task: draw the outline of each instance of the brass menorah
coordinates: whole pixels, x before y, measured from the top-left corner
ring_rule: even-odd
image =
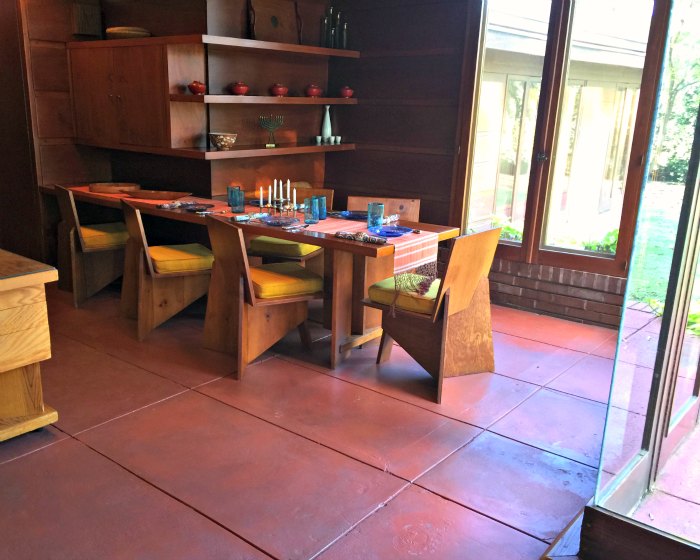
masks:
[[[274,134],[275,130],[282,126],[284,118],[282,115],[273,115],[265,116],[261,115],[259,118],[259,123],[261,127],[269,132],[269,137],[267,145],[266,143],[266,148],[272,148],[276,147],[276,144]]]

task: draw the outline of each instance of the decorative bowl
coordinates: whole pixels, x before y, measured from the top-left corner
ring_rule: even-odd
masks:
[[[343,86],[340,90],[340,94],[342,98],[351,98],[355,91],[348,86]]]
[[[322,93],[322,89],[320,86],[313,84],[309,84],[306,88],[305,90],[306,96],[311,97],[319,97]]]
[[[234,95],[245,95],[249,90],[249,86],[243,82],[239,81],[234,83],[231,86],[231,90]]]
[[[234,146],[237,137],[237,133],[232,133],[210,132],[209,136],[211,143],[215,146],[217,150],[223,151],[232,150]]]
[[[110,27],[106,29],[106,35],[107,39],[121,39],[142,38],[151,36],[151,32],[143,28],[137,27],[127,27],[122,26],[118,27]]]
[[[282,97],[288,94],[288,87],[278,83],[274,83],[270,88],[270,93],[275,96]]]
[[[206,84],[196,80],[187,85],[191,93],[197,95],[203,95],[206,91]]]

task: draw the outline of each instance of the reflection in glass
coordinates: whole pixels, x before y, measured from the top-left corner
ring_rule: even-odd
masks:
[[[543,241],[543,246],[615,255],[626,178],[653,2],[649,0],[578,0],[575,8],[567,78],[560,115],[559,126]]]
[[[480,90],[474,160],[471,172],[468,228],[474,232],[502,225],[502,239],[516,243],[522,240],[523,225],[545,48],[551,2],[542,0],[523,2],[512,0],[490,0],[488,4],[488,24],[485,42],[486,51]]]

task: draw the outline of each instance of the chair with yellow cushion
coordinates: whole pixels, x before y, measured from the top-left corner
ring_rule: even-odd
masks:
[[[124,222],[117,222],[81,225],[78,216],[73,192],[61,186],[54,186],[62,221],[59,225],[58,246],[58,257],[61,280],[59,287],[72,290],[74,306],[78,307],[93,295],[121,276],[123,272],[124,262],[124,250],[128,235]]]
[[[248,255],[262,257],[264,263],[290,261],[298,262],[303,266],[307,266],[313,271],[319,274],[323,274],[322,248],[315,245],[300,243],[268,236],[258,236],[250,240]],[[334,190],[321,188],[299,188],[297,192],[297,202],[302,204],[304,199],[314,196],[325,196],[328,210],[332,209],[333,203]]]
[[[433,280],[422,295],[417,291],[396,289],[394,276],[373,284],[368,291],[370,297],[362,302],[366,305],[382,311],[382,337],[377,358],[378,364],[389,359],[394,340],[437,380],[437,402],[441,403],[443,378],[494,370],[494,358],[491,326],[488,276],[500,235],[500,228],[475,234],[457,237],[452,246],[443,278]],[[403,276],[400,280],[409,285],[417,283],[417,278]]]
[[[127,243],[124,278],[122,292],[122,311],[128,317],[137,319],[138,325],[137,334],[139,340],[143,340],[152,330],[207,293],[211,274],[213,255],[209,249],[198,243],[156,246],[150,247],[147,242],[139,209],[123,199],[122,207],[129,236]]]
[[[215,258],[205,320],[204,345],[208,348],[236,355],[236,379],[241,378],[247,365],[296,327],[299,331],[302,343],[308,348],[311,342],[306,323],[309,301],[322,297],[323,279],[294,262],[265,264],[255,267],[249,267],[242,230],[225,218],[208,216],[207,222],[210,239]]]

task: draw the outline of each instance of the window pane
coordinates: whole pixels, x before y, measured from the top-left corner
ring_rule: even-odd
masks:
[[[560,116],[553,171],[548,196],[547,214],[543,246],[608,255],[615,255],[628,164],[653,2],[649,0],[577,0],[575,9],[567,79]]]
[[[551,1],[490,0],[488,4],[488,24],[485,45],[486,49],[479,101],[474,161],[471,172],[468,229],[478,231],[495,226],[503,226],[502,239],[517,243],[521,242],[540,87]]]

